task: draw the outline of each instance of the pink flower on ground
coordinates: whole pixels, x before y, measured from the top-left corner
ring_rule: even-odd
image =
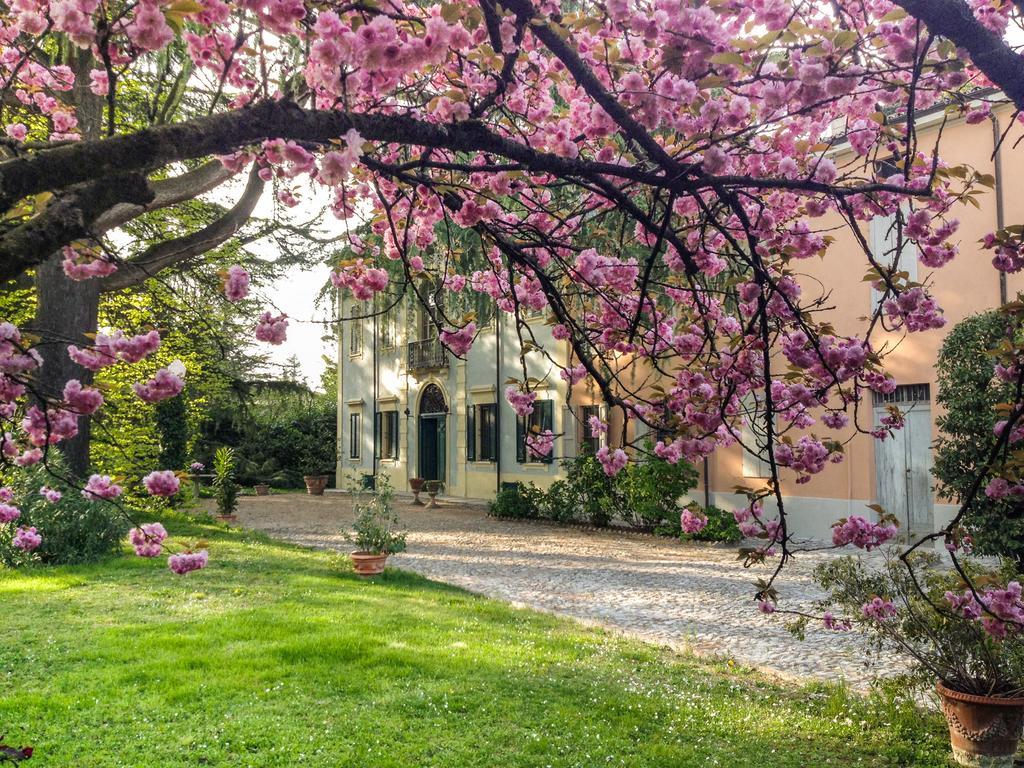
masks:
[[[23,527],[19,527],[11,542],[13,546],[25,552],[29,552],[34,550],[39,547],[42,542],[42,538],[38,533],[35,527]]]
[[[5,503],[0,503],[0,524],[5,524],[17,519],[21,514],[20,510],[15,506]]]
[[[188,552],[172,555],[168,559],[168,565],[171,571],[177,574],[182,575],[192,571],[204,568],[208,562],[208,553],[205,549],[197,552]]]
[[[0,487],[0,502],[6,503],[12,501],[14,497],[14,493],[13,490],[6,486],[4,487]]]
[[[92,474],[81,494],[87,498],[98,499],[111,500],[119,496],[122,492],[122,488],[118,485],[114,483],[109,475]]]
[[[168,497],[172,496],[180,490],[180,481],[174,472],[170,470],[164,470],[162,471],[153,471],[143,478],[143,483],[148,493],[154,496]]]
[[[683,532],[687,534],[695,534],[700,532],[706,527],[708,520],[705,515],[695,513],[689,509],[684,509],[680,516],[680,524]]]
[[[606,446],[600,448],[597,452],[596,456],[608,476],[615,476],[625,467],[628,462],[627,454],[623,450],[618,448],[613,451]]]
[[[62,497],[62,493],[59,491],[43,485],[39,490],[39,494],[45,498],[49,503],[57,503]]]
[[[245,298],[249,294],[250,277],[249,272],[239,265],[232,265],[224,274],[223,285],[226,298],[232,302],[237,302]]]
[[[271,311],[265,311],[260,317],[255,332],[255,336],[257,340],[276,345],[283,343],[286,339],[286,332],[288,324],[287,315],[283,314],[276,317],[272,316]]]
[[[162,542],[169,536],[166,530],[159,522],[144,524],[129,531],[129,539],[137,556],[150,558],[159,556],[162,549]]]

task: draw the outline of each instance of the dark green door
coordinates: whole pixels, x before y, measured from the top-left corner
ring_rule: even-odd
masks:
[[[421,416],[419,420],[419,474],[425,480],[437,480],[444,481],[445,475],[446,420],[444,414]]]

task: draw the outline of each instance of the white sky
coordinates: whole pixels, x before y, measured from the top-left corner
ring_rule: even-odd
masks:
[[[278,347],[255,341],[261,351],[268,353],[273,362],[283,364],[294,354],[299,360],[302,375],[313,388],[317,388],[325,366],[322,356],[336,357],[334,343],[321,339],[330,332],[320,321],[331,319],[332,311],[329,301],[317,308],[315,301],[330,272],[328,266],[317,264],[309,268],[293,267],[271,284],[253,284],[251,295],[266,309],[285,312],[289,318],[287,340]],[[284,210],[288,220],[298,223],[310,220],[327,204],[330,195],[321,187],[307,181],[297,187],[302,200],[299,206]],[[345,232],[345,224],[328,211],[323,215],[320,237],[332,237]],[[275,203],[269,184],[254,212],[254,216],[268,220],[274,217]],[[253,254],[270,258],[278,255],[273,239],[266,238],[246,247]],[[241,174],[230,184],[230,192],[216,198],[223,204],[237,197],[247,174]],[[325,245],[325,250],[332,249],[335,245]]]

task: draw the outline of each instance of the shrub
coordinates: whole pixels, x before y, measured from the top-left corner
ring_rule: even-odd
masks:
[[[221,447],[215,453],[213,466],[214,472],[213,484],[218,514],[225,517],[233,515],[237,509],[237,500],[239,488],[235,480],[235,459],[234,450],[228,447]]]
[[[994,440],[994,425],[1001,416],[996,411],[996,404],[1015,401],[1012,384],[994,377],[994,364],[991,351],[1007,338],[1007,317],[997,312],[989,312],[966,318],[955,326],[943,342],[936,366],[938,382],[937,403],[944,411],[935,419],[940,432],[935,444],[933,472],[938,481],[936,489],[940,499],[958,503],[968,491],[985,462]],[[1024,505],[1014,502],[1015,496],[999,501],[979,492],[975,497],[964,520],[974,539],[975,551],[981,554],[1006,555],[1024,566]]]
[[[395,554],[404,551],[406,547],[406,532],[398,530],[399,520],[392,507],[393,492],[388,478],[382,474],[378,481],[376,490],[369,493],[369,501],[363,501],[362,493],[354,505],[356,516],[351,533],[345,537],[354,544],[359,552],[367,552],[373,554]]]
[[[690,464],[683,461],[673,464],[653,455],[653,443],[647,441],[644,446],[645,458],[641,461],[629,464],[615,479],[615,485],[620,489],[623,504],[621,516],[626,523],[636,528],[650,530],[667,527],[674,534],[679,533],[679,499],[696,486],[698,475],[696,469]]]
[[[78,489],[49,473],[43,465],[28,468],[12,471],[9,484],[15,495],[14,503],[21,511],[21,516],[11,528],[18,526],[35,526],[42,537],[42,543],[33,553],[35,559],[48,564],[77,564],[97,561],[117,551],[129,525],[116,507],[108,502],[90,500],[83,497]],[[15,566],[29,559],[11,546],[7,536],[4,542],[0,542],[0,562],[8,566]],[[49,502],[38,493],[43,485],[61,492],[62,496],[58,502]],[[55,450],[48,460],[57,475],[65,476],[63,464]]]
[[[607,526],[615,516],[616,512],[623,509],[624,499],[617,491],[615,478],[607,476],[600,463],[592,453],[586,452],[575,458],[562,463],[567,474],[566,481],[571,489],[571,494],[576,500],[576,519],[600,527]]]
[[[489,503],[489,512],[493,517],[504,518],[536,519],[540,516],[540,508],[544,493],[531,483],[527,485],[516,483],[506,485],[496,495],[494,500]]]
[[[675,531],[683,540],[694,541],[719,542],[738,542],[743,538],[732,513],[721,509],[713,505],[702,509],[700,505],[694,504],[690,508],[698,508],[707,517],[707,524],[701,531],[695,534],[686,534],[680,531],[678,517],[675,521]]]

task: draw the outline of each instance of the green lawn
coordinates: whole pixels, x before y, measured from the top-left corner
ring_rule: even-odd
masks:
[[[837,689],[773,686],[755,673],[665,652],[566,621],[521,610],[393,570],[373,583],[357,580],[344,558],[283,545],[258,536],[174,517],[164,522],[174,536],[206,536],[211,553],[209,569],[177,578],[160,563],[127,556],[97,566],[0,573],[0,728],[8,743],[35,745],[36,753],[28,765],[92,768],[111,766],[346,766],[372,768],[570,766],[593,767],[894,765],[946,766],[947,745],[938,720],[883,703],[852,699]]]

